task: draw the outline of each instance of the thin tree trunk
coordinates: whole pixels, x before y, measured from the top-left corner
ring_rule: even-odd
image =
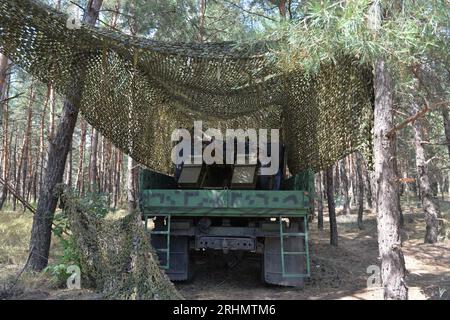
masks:
[[[1,126],[2,124],[3,134],[3,138],[2,145],[3,143],[2,162],[2,177],[5,182],[8,183],[9,171],[9,152],[10,144],[8,143],[9,135],[9,105],[8,101],[4,102],[3,103],[3,99],[6,99],[9,95],[10,82],[8,72],[9,66],[7,57],[1,54],[0,55],[0,121]],[[8,194],[8,190],[5,185],[2,189],[2,192],[0,200],[0,210],[2,209],[5,202]]]
[[[91,192],[95,192],[99,191],[98,176],[98,163],[97,159],[98,153],[98,147],[99,135],[98,131],[94,128],[92,128],[92,135],[91,139],[92,143],[91,146],[90,167],[90,172],[89,191]]]
[[[361,155],[358,153],[355,154],[356,158],[356,168],[358,187],[358,216],[357,221],[359,230],[360,229],[364,229],[363,224],[364,201],[364,181],[362,171],[362,162]]]
[[[117,156],[115,173],[114,190],[114,208],[117,208],[121,199],[121,184],[122,168],[123,154],[121,150],[116,150]]]
[[[347,173],[345,166],[345,159],[344,159],[340,161],[339,165],[335,165],[340,168],[340,172],[341,184],[344,204],[343,202],[343,214],[346,215],[351,213],[350,208],[349,186],[349,183]]]
[[[334,197],[333,190],[333,167],[331,166],[326,169],[326,187],[328,207],[329,216],[330,230],[330,244],[334,246],[338,246],[338,234],[336,217]]]
[[[54,89],[52,85],[48,83],[49,101],[50,108],[49,117],[49,141],[53,140],[55,132],[55,125],[56,99]]]
[[[450,124],[449,113],[447,107],[443,107],[442,109],[441,107],[443,120],[445,134],[447,147],[448,153],[450,159]]]
[[[434,198],[428,174],[428,165],[426,158],[424,147],[421,142],[424,141],[423,122],[422,118],[413,122],[416,157],[416,164],[419,180],[420,195],[423,209],[424,210],[426,225],[426,233],[424,241],[426,243],[435,243],[438,241],[439,229],[439,222],[438,218],[440,215],[440,209],[437,200]],[[413,105],[413,112],[417,112],[420,108],[414,100]]]
[[[404,227],[404,220],[403,211],[401,205],[401,187],[400,183],[396,183],[397,189],[397,195],[398,199],[397,204],[398,208],[399,222],[400,227]],[[397,153],[397,147],[396,142],[393,147],[394,153],[393,158],[394,156],[395,161],[393,162],[394,172],[396,179],[400,178],[400,172],[398,168]]]
[[[27,189],[27,179],[29,159],[29,147],[31,135],[32,120],[33,114],[33,105],[35,98],[34,82],[30,84],[30,90],[28,106],[27,115],[27,119],[26,124],[23,141],[20,150],[19,163],[18,167],[16,184],[15,188],[22,198],[26,199]],[[24,210],[26,209],[24,205]]]
[[[72,85],[68,88],[59,123],[54,137],[49,146],[47,168],[40,193],[36,212],[34,216],[30,242],[30,258],[28,262],[29,268],[36,271],[41,271],[47,266],[51,239],[51,228],[58,199],[54,195],[57,184],[62,182],[68,153],[70,149],[74,130],[77,120],[79,109],[80,98],[82,94],[82,85],[79,79],[73,79]],[[102,0],[93,0],[88,3],[84,22],[89,25],[95,25],[102,4]]]
[[[16,174],[18,165],[17,166],[18,159],[17,152],[17,148],[19,139],[19,135],[18,134],[14,134],[12,130],[11,135],[12,136],[14,136],[14,142],[13,151],[11,155],[13,161],[12,172],[12,174],[11,172],[13,178],[15,177],[17,178]],[[13,203],[13,211],[17,210],[16,209],[16,205],[17,201],[16,197],[13,197],[12,201]],[[17,186],[18,185],[14,186],[17,187]]]
[[[318,206],[317,204],[318,212],[318,229],[322,231],[324,227],[323,222],[323,197],[322,176],[322,172],[318,172],[316,175],[316,186],[317,200]]]
[[[45,120],[47,111],[50,101],[50,87],[48,87],[47,94],[41,115],[40,131],[39,138],[39,161],[37,171],[38,169],[38,188],[39,190],[42,183],[43,171],[46,159],[45,138]]]
[[[365,191],[367,201],[367,205],[369,209],[372,209],[373,207],[373,196],[372,183],[372,179],[371,174],[367,168],[367,165],[365,165],[364,168],[365,187],[366,193]]]
[[[348,156],[349,166],[349,180],[351,181],[350,186],[351,184],[351,190],[350,201],[351,199],[350,207],[356,208],[357,206],[357,197],[358,191],[357,193],[358,185],[356,167],[355,154],[352,154]]]
[[[127,188],[127,204],[128,212],[130,213],[134,211],[137,207],[137,205],[135,195],[136,194],[135,189],[135,181],[134,166],[135,164],[133,159],[129,156],[128,155],[127,164],[127,182],[126,180]]]
[[[450,197],[450,169],[447,174],[447,186],[448,190],[447,191],[449,199]]]
[[[198,41],[202,43],[203,41],[204,43],[205,33],[205,24],[206,4],[206,0],[199,0],[199,24]]]
[[[343,191],[341,187],[342,183],[341,182],[342,179],[340,178],[341,168],[339,161],[334,167],[333,185],[334,189],[334,194],[338,194],[343,195]]]
[[[0,53],[0,125],[2,124],[3,118],[3,111],[4,105],[3,101],[6,97],[7,88],[8,84],[8,78],[9,63],[8,58],[4,55]]]
[[[80,122],[81,132],[79,150],[79,159],[76,183],[75,185],[78,192],[78,195],[83,195],[84,193],[84,156],[86,140],[87,128],[87,124],[85,120],[83,119],[82,118]]]
[[[65,184],[70,188],[72,188],[72,182],[73,164],[73,153],[72,146],[71,144],[68,158],[68,162],[66,172],[66,177]]]

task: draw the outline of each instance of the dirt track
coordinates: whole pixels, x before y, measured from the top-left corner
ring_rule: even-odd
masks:
[[[247,255],[235,266],[231,268],[226,267],[225,263],[216,257],[203,257],[194,265],[195,275],[193,280],[187,283],[178,283],[177,286],[183,294],[191,299],[253,299],[257,300],[274,299],[382,299],[382,291],[378,289],[367,289],[367,280],[369,275],[366,271],[369,265],[379,265],[376,232],[375,216],[366,211],[365,230],[359,231],[356,224],[356,215],[344,216],[338,216],[339,232],[339,247],[333,247],[329,245],[328,230],[318,231],[314,222],[311,226],[311,278],[303,289],[289,288],[265,285],[261,281],[260,257],[253,255]],[[450,299],[450,246],[448,242],[434,245],[423,244],[423,217],[419,214],[405,214],[406,223],[403,234],[405,259],[408,272],[407,283],[409,287],[410,299]]]

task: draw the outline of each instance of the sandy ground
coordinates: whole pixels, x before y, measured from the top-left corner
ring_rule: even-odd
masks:
[[[281,299],[382,299],[382,290],[378,288],[367,288],[367,268],[371,265],[379,265],[375,215],[369,211],[365,211],[365,229],[360,231],[357,227],[355,214],[338,216],[339,247],[329,246],[328,222],[325,218],[325,230],[318,230],[315,221],[311,224],[310,236],[311,264],[311,276],[303,289],[267,285],[261,282],[261,258],[255,254],[249,254],[240,259],[237,264],[230,268],[222,259],[205,255],[198,258],[194,266],[195,277],[190,281],[175,284],[183,295],[190,299],[251,299],[258,300]],[[437,244],[423,244],[425,222],[419,209],[407,207],[405,215],[405,225],[402,231],[403,247],[408,274],[406,280],[409,290],[409,299],[441,299],[450,300],[450,243],[448,239]],[[27,279],[27,275],[23,275],[16,289],[15,299],[102,299],[101,295],[89,290],[72,291],[55,289],[48,275],[42,275],[37,278]],[[23,263],[21,259],[0,257],[0,293],[2,288],[2,280],[17,273]],[[443,201],[442,206],[447,226],[450,219],[450,203]],[[27,241],[23,241],[22,257],[26,257],[26,245]],[[3,230],[0,222],[0,237]]]
[[[187,297],[194,299],[253,299],[257,300],[278,299],[383,299],[383,294],[381,288],[367,288],[368,276],[367,269],[368,265],[379,265],[375,216],[367,210],[365,220],[365,228],[362,232],[357,228],[356,215],[338,216],[339,247],[329,246],[329,233],[326,220],[324,230],[318,230],[314,221],[311,225],[311,278],[302,289],[280,287],[263,284],[260,279],[260,270],[261,259],[256,255],[247,255],[234,268],[227,268],[223,262],[213,257],[204,257],[194,266],[195,276],[191,282],[176,284],[180,291]],[[406,223],[402,234],[406,267],[408,271],[407,281],[410,299],[450,299],[450,245],[448,241],[432,245],[423,243],[423,215],[406,213],[405,217]]]

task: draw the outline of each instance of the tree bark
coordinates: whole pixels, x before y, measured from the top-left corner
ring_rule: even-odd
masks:
[[[343,202],[343,214],[346,215],[351,213],[350,208],[349,186],[349,182],[345,165],[346,162],[344,158],[343,160],[341,160],[338,166],[339,166],[340,170],[341,184],[344,204]]]
[[[448,109],[445,107],[442,108],[442,113],[444,126],[446,141],[448,153],[450,159],[450,122]]]
[[[114,208],[116,208],[121,200],[121,183],[123,155],[122,151],[117,149],[116,152],[116,165],[114,177],[114,188],[113,186],[114,193],[113,202]]]
[[[137,206],[135,194],[136,194],[135,189],[135,172],[134,168],[135,164],[134,160],[129,156],[127,156],[127,178],[126,182],[127,188],[127,204],[128,212],[131,213],[137,208]]]
[[[48,84],[49,100],[50,109],[49,116],[49,141],[53,140],[55,132],[55,123],[56,103],[56,99],[53,86],[50,84]]]
[[[3,113],[4,103],[3,101],[6,97],[6,90],[8,82],[8,73],[9,65],[8,58],[4,55],[0,53],[0,125],[2,125],[3,117]]]
[[[270,0],[270,2],[278,7],[279,13],[282,20],[284,20],[287,18],[287,14],[288,10],[290,10],[290,1],[289,4],[289,9],[286,2],[286,0]]]
[[[98,177],[98,165],[97,161],[98,151],[98,147],[99,135],[98,131],[94,128],[92,128],[92,135],[91,139],[92,143],[91,145],[90,166],[90,172],[89,177],[90,175],[89,184],[89,191],[92,192],[98,192],[99,190]]]
[[[376,193],[377,226],[379,251],[381,259],[381,275],[385,299],[400,299],[405,300],[408,296],[408,291],[404,281],[406,271],[404,258],[401,247],[401,242],[399,229],[400,225],[400,221],[398,189],[398,179],[395,172],[395,135],[392,137],[387,137],[387,133],[393,128],[393,88],[392,79],[385,62],[384,58],[379,58],[375,64],[374,88],[375,92],[374,129],[374,145],[375,179],[377,184]]]
[[[41,271],[47,266],[51,239],[51,228],[58,198],[54,195],[57,184],[62,182],[68,153],[70,150],[74,129],[76,124],[79,111],[79,104],[82,93],[80,79],[73,79],[72,85],[68,88],[59,123],[53,139],[49,144],[48,159],[45,174],[41,188],[36,213],[34,216],[30,242],[30,258],[28,262],[28,267],[33,270],[37,271]],[[102,0],[93,0],[88,3],[84,22],[89,25],[95,25],[102,4]]]
[[[364,168],[364,172],[365,188],[365,192],[367,201],[367,205],[369,209],[372,209],[373,207],[373,196],[372,183],[372,179],[371,174],[367,168],[367,165],[365,165]]]
[[[85,120],[83,119],[82,118],[80,122],[81,132],[79,150],[79,159],[77,175],[76,181],[75,185],[78,192],[78,195],[83,195],[84,193],[84,156],[86,140],[87,128],[87,124]]]
[[[27,187],[27,179],[29,160],[29,147],[31,136],[31,132],[33,112],[33,105],[35,98],[34,81],[31,82],[29,92],[30,90],[27,112],[27,118],[25,130],[21,148],[20,149],[19,163],[18,166],[16,184],[15,188],[22,198],[26,199]]]
[[[398,208],[399,222],[400,227],[404,227],[404,220],[403,211],[401,205],[401,185],[402,184],[398,183],[396,184],[397,188],[397,195],[398,199],[397,204]],[[394,149],[393,153],[394,151],[393,158],[394,156],[395,160],[393,163],[394,169],[394,173],[396,178],[399,179],[401,175],[399,169],[398,170],[397,151],[397,144],[395,143],[393,147]]]
[[[7,57],[1,54],[0,55],[0,123],[3,129],[3,135],[2,170],[2,177],[5,182],[8,183],[9,171],[9,150],[10,146],[8,142],[9,136],[9,105],[8,101],[4,102],[2,101],[8,97],[9,85],[9,74],[8,76],[9,65]],[[3,186],[0,201],[0,210],[1,210],[7,198],[8,190],[5,185]]]
[[[417,119],[413,124],[414,138],[415,142],[416,164],[419,181],[420,196],[425,217],[426,225],[426,233],[424,241],[426,243],[435,243],[438,241],[439,229],[439,222],[438,218],[440,215],[440,210],[439,205],[433,194],[428,173],[428,164],[426,158],[424,147],[421,142],[427,139],[424,139],[423,124],[423,119]],[[417,103],[413,101],[413,109],[415,113],[419,108]]]
[[[358,216],[357,221],[359,230],[360,229],[364,229],[363,224],[364,201],[364,181],[362,171],[362,162],[361,155],[358,153],[355,154],[356,158],[356,171],[357,175],[358,191]]]
[[[318,215],[318,228],[319,230],[323,230],[324,226],[323,225],[323,197],[322,178],[322,174],[323,173],[319,172],[316,175],[316,186]]]
[[[68,189],[72,188],[72,183],[73,165],[73,153],[72,146],[71,144],[69,152],[68,157],[66,168],[66,177],[65,184],[70,188]]]
[[[206,15],[205,17],[206,11],[206,0],[199,0],[199,21],[198,40],[201,44],[202,43],[204,42],[205,34],[205,21]]]
[[[17,173],[17,164],[18,160],[17,149],[19,138],[19,134],[15,134],[13,133],[14,131],[12,130],[11,134],[12,138],[14,135],[14,142],[13,151],[11,155],[13,161],[12,166],[12,172],[11,172],[13,179],[15,176],[16,171]],[[13,203],[13,211],[17,210],[16,209],[16,206],[17,200],[14,196],[12,201]],[[14,126],[14,129],[17,129],[17,126]]]
[[[330,230],[330,244],[334,246],[338,246],[338,234],[336,217],[335,204],[333,190],[333,167],[331,166],[326,169],[326,187],[328,207],[329,216]]]

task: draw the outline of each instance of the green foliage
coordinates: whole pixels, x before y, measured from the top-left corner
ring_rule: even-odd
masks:
[[[55,214],[53,232],[58,239],[62,247],[62,254],[58,256],[55,262],[48,265],[45,271],[50,273],[58,286],[64,285],[70,275],[67,271],[67,268],[71,265],[81,266],[80,259],[80,254],[75,237],[71,232],[69,224],[69,220],[67,214],[67,210],[72,210],[71,206],[76,206],[78,210],[96,219],[103,219],[110,210],[108,203],[108,198],[105,194],[93,192],[88,194],[84,197],[79,198],[67,191],[67,199],[71,200],[62,204],[65,206],[62,211]]]
[[[314,72],[323,61],[333,61],[342,54],[347,54],[359,57],[362,63],[372,62],[379,57],[384,57],[390,64],[397,78],[407,82],[411,76],[409,71],[411,66],[421,61],[427,56],[433,56],[434,60],[448,61],[449,57],[448,46],[448,14],[447,1],[443,0],[431,1],[402,1],[399,9],[388,2],[384,3],[383,22],[375,31],[370,22],[374,13],[371,9],[372,1],[368,0],[354,1],[328,1],[311,1],[303,8],[305,16],[286,27],[273,30],[274,35],[282,35],[287,41],[275,52],[280,58],[280,65],[285,69],[301,68],[307,71]]]
[[[43,271],[50,273],[53,277],[53,279],[58,287],[62,287],[66,282],[70,275],[67,271],[67,268],[71,265],[80,265],[80,255],[73,235],[67,235],[65,236],[61,235],[57,237],[63,249],[62,254],[58,257],[54,263],[50,263]]]
[[[97,192],[87,193],[85,197],[78,198],[78,205],[84,212],[88,212],[92,216],[99,218],[103,218],[107,215],[110,210],[109,203],[108,194]]]

